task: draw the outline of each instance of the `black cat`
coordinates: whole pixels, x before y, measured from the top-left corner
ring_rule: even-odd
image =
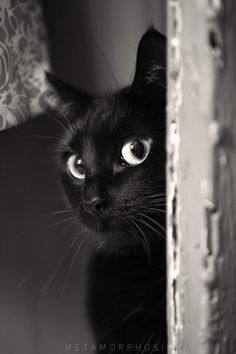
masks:
[[[165,174],[166,154],[165,149],[166,123],[165,118],[166,92],[165,88],[166,78],[166,38],[154,29],[150,29],[143,35],[138,48],[135,77],[131,85],[112,94],[97,98],[80,92],[57,79],[51,74],[46,75],[66,104],[65,110],[57,114],[65,117],[66,131],[65,136],[61,139],[59,149],[61,177],[65,190],[72,206],[77,214],[81,229],[86,237],[94,237],[99,244],[90,260],[88,272],[88,310],[96,338],[98,351],[102,352],[125,353],[129,352],[138,353],[167,352],[166,343],[166,282],[165,207],[165,197],[166,183]]]

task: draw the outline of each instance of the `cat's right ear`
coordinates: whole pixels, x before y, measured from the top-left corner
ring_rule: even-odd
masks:
[[[85,93],[74,87],[73,86],[66,83],[60,79],[58,78],[53,74],[49,72],[45,71],[45,74],[48,81],[55,90],[58,95],[64,104],[69,104],[67,103],[81,105],[83,106],[90,102],[94,97],[91,95],[87,93]]]
[[[137,54],[137,58],[135,76],[132,85],[136,92],[142,94],[150,99],[154,99],[158,98],[165,101],[166,95],[166,50],[167,42],[165,36],[151,27],[147,31],[142,37],[139,43]]]

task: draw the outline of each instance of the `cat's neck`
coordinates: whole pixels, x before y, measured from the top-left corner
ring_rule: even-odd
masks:
[[[116,271],[116,268],[119,272],[123,270],[127,272],[127,269],[136,269],[139,273],[140,269],[144,269],[149,270],[153,268],[160,267],[165,263],[166,254],[165,253],[165,241],[158,241],[158,243],[152,247],[151,246],[148,252],[141,244],[140,246],[120,247],[119,249],[115,249],[105,248],[94,253],[92,259],[94,264],[96,268],[109,273],[109,269],[112,269],[112,271]]]

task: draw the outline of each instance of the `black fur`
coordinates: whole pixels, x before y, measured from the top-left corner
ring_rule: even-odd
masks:
[[[58,149],[62,182],[71,204],[77,214],[81,229],[86,237],[93,235],[98,247],[91,258],[88,273],[88,311],[98,344],[106,345],[106,351],[116,353],[166,352],[166,296],[165,265],[166,261],[165,238],[165,165],[166,161],[165,144],[165,110],[166,92],[165,88],[166,44],[165,36],[151,28],[142,38],[138,49],[136,71],[132,85],[112,94],[97,98],[80,92],[59,81],[51,74],[46,75],[67,105],[61,114],[65,119],[66,131]],[[133,167],[123,163],[121,156],[121,148],[127,137],[152,139],[151,151],[145,161]],[[78,154],[83,160],[86,178],[82,180],[72,177],[68,171],[67,160],[71,154]],[[94,210],[88,209],[87,204],[96,197],[99,203]]]

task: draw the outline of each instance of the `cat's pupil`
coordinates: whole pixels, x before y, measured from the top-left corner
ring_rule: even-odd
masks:
[[[74,164],[77,171],[81,174],[85,173],[84,172],[84,165],[81,159],[79,157],[75,160]]]
[[[131,145],[130,148],[132,152],[132,153],[136,158],[141,159],[142,159],[145,153],[145,149],[144,145],[141,141],[137,140],[134,140]]]

